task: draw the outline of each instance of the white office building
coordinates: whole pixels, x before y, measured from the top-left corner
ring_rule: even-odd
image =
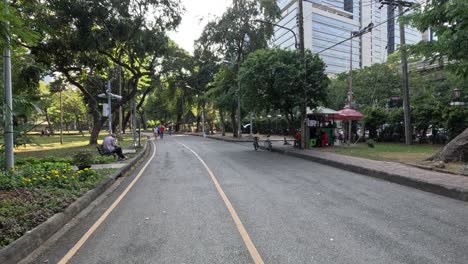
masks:
[[[394,52],[398,47],[400,40],[398,23],[394,17],[399,11],[393,7],[381,6],[378,0],[303,0],[304,29],[304,40],[305,48],[310,50],[314,53],[319,53],[327,66],[326,72],[330,74],[336,74],[350,70],[351,53],[353,60],[353,69],[359,68],[373,64],[385,62],[388,55]],[[297,18],[297,0],[278,0],[278,4],[282,11],[282,18],[276,23],[294,30],[298,36]],[[276,27],[273,41],[273,45],[285,48],[294,48],[294,36],[286,30]],[[362,36],[353,39],[353,48],[351,52],[351,41],[347,41],[332,48],[328,48],[350,37],[352,31],[358,31],[371,23],[378,25],[370,32]],[[422,40],[422,34],[412,28],[406,28],[406,43],[411,44]],[[388,18],[393,18],[387,22]]]

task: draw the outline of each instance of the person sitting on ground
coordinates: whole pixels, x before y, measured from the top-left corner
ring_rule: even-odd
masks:
[[[122,148],[117,145],[116,142],[116,136],[115,134],[111,134],[103,139],[103,149],[109,153],[113,153],[117,154],[119,158],[117,159],[120,161],[128,158],[123,154],[122,149]]]

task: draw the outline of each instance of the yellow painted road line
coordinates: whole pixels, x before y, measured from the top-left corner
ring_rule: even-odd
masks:
[[[124,191],[114,202],[101,216],[90,228],[73,247],[67,253],[57,264],[67,264],[70,260],[77,252],[89,238],[104,221],[126,195],[133,186],[138,180],[146,169],[155,156],[156,150],[154,143],[152,140],[153,146],[153,153],[151,157],[133,180],[127,187]]]
[[[184,144],[176,140],[176,142],[192,152],[204,166],[211,178],[217,190],[225,204],[244,242],[255,264],[265,264],[251,239],[234,208],[222,188],[214,174],[201,157],[194,151]]]

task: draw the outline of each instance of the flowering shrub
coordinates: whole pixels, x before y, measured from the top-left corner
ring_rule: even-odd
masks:
[[[99,173],[91,169],[87,169],[75,171],[71,168],[69,163],[53,162],[45,162],[41,163],[26,163],[17,167],[10,171],[0,171],[0,249],[12,242],[56,213],[63,211],[69,204],[104,180],[113,171],[100,170]]]
[[[68,163],[59,163],[46,162],[39,164],[27,164],[19,167],[15,167],[13,171],[0,171],[0,190],[9,190],[19,188],[39,188],[55,187],[67,189],[72,189],[81,188],[81,183],[89,181],[94,182],[98,175],[93,169],[86,169],[78,171],[73,170]]]

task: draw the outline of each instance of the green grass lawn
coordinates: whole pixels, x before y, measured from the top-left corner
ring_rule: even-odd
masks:
[[[88,145],[90,134],[84,134],[84,136],[78,135],[63,135],[63,144],[60,144],[60,136],[56,135],[48,137],[47,136],[33,135],[30,136],[32,143],[25,146],[21,146],[15,149],[15,157],[20,159],[22,158],[35,157],[33,158],[54,157],[71,158],[76,153],[83,151],[89,151],[97,156],[99,156],[95,146]],[[128,134],[124,136],[123,142],[118,143],[125,149],[133,148],[132,144],[133,140],[132,135]],[[98,143],[102,143],[102,139],[108,134],[104,132],[99,135]],[[146,141],[146,136],[141,136],[142,144]]]
[[[333,152],[339,154],[377,160],[394,161],[408,163],[418,163],[428,158],[442,148],[442,145],[421,144],[409,145],[393,143],[377,143],[374,148],[370,148],[365,144],[357,144],[350,147],[344,146],[338,146],[327,148],[319,148],[319,150]]]

